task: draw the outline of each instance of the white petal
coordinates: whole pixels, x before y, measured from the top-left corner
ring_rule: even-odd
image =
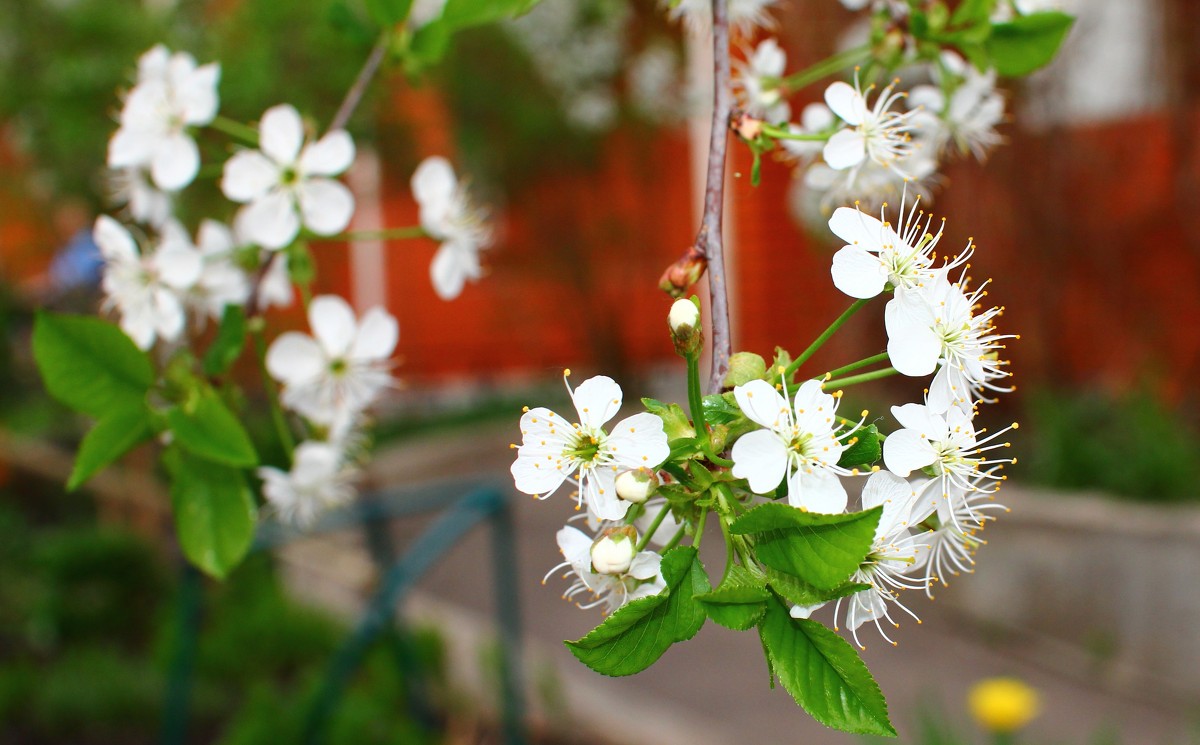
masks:
[[[128,262],[138,260],[139,254],[133,237],[122,225],[112,218],[106,215],[101,215],[96,220],[93,231],[93,238],[104,258],[108,261]]]
[[[941,343],[928,320],[896,297],[889,301],[885,309],[885,326],[889,337],[888,352],[891,363],[901,374],[912,376],[923,376],[933,373],[941,353]]]
[[[796,472],[790,480],[788,500],[792,506],[823,514],[838,514],[844,512],[848,501],[848,496],[839,478],[831,472],[821,469],[816,469],[809,473],[802,469]]]
[[[851,129],[842,129],[830,137],[823,150],[823,156],[827,164],[833,169],[842,170],[853,167],[861,163],[865,157],[865,140],[861,133]]]
[[[160,43],[141,55],[138,61],[138,82],[166,77],[171,52],[164,45]]]
[[[613,453],[616,461],[625,466],[633,468],[642,467],[656,469],[669,455],[670,449],[661,418],[646,411],[619,421],[613,428],[605,443],[605,448]]]
[[[108,143],[107,165],[114,168],[122,168],[145,165],[151,161],[154,153],[153,146],[154,140],[145,136],[141,133],[123,127],[118,129]]]
[[[590,552],[593,539],[581,531],[571,526],[565,526],[556,533],[556,540],[560,551],[566,560],[573,563],[582,562],[585,557],[590,564]]]
[[[154,183],[160,188],[167,191],[176,191],[191,183],[197,174],[199,167],[199,152],[196,144],[192,138],[182,133],[177,133],[160,142],[155,152],[151,166],[151,173]]]
[[[304,175],[328,176],[336,176],[350,167],[355,155],[355,147],[352,139],[346,131],[338,130],[327,134],[316,142],[305,147],[300,157],[299,168]]]
[[[212,121],[218,110],[217,86],[220,76],[220,66],[216,63],[210,63],[195,69],[188,77],[187,84],[177,89],[176,95],[183,110],[183,118],[186,123],[194,125],[203,125]]]
[[[651,579],[659,574],[661,570],[661,561],[662,557],[658,553],[650,551],[642,551],[637,554],[630,566],[628,572],[629,576],[642,580],[647,580]]]
[[[890,434],[884,442],[883,455],[885,464],[888,470],[901,477],[907,477],[911,472],[932,464],[937,458],[932,445],[915,430],[903,429]]]
[[[251,241],[269,249],[279,249],[290,244],[299,231],[300,223],[291,195],[281,191],[272,191],[243,208],[239,221]]]
[[[615,475],[608,467],[596,467],[586,480],[587,487],[585,491],[589,511],[596,517],[602,520],[622,520],[632,504],[619,498],[615,486]]]
[[[835,424],[833,417],[838,401],[830,394],[823,391],[822,381],[810,379],[803,382],[795,394],[794,405],[794,422],[801,431],[818,435],[831,432]]]
[[[280,184],[281,176],[279,167],[258,150],[244,150],[237,153],[225,163],[221,184],[221,188],[226,197],[236,202],[244,203],[265,195],[273,186]]]
[[[158,250],[153,256],[153,263],[163,283],[177,290],[183,290],[194,285],[200,277],[203,266],[201,255],[194,249],[177,246],[168,246]]]
[[[731,455],[734,465],[731,473],[737,478],[746,478],[752,491],[759,494],[764,494],[774,491],[782,481],[786,471],[788,460],[786,448],[783,442],[774,432],[767,430],[756,430],[740,437],[734,444]]]
[[[415,200],[423,206],[429,203],[443,202],[450,199],[453,195],[457,188],[457,180],[452,166],[446,159],[439,156],[433,156],[422,161],[414,172],[411,181],[411,185]]]
[[[763,380],[754,380],[734,389],[735,399],[743,413],[751,420],[765,427],[774,429],[783,426],[787,421],[788,404],[773,385]]]
[[[856,246],[845,246],[834,255],[831,268],[832,279],[836,287],[848,296],[861,299],[873,298],[883,291],[888,279],[888,272],[878,256]]]
[[[340,232],[348,226],[354,211],[354,198],[348,188],[336,181],[323,178],[315,178],[303,182],[297,189],[304,225],[319,235],[332,235]]]
[[[230,253],[234,246],[234,241],[232,233],[226,225],[215,220],[205,219],[201,223],[197,236],[197,245],[204,257],[221,257]]]
[[[612,379],[606,376],[596,376],[586,380],[574,389],[572,396],[574,404],[579,414],[581,424],[588,429],[596,429],[601,427],[617,413],[621,406],[623,395],[620,386]]]
[[[538,496],[549,494],[557,490],[568,475],[555,468],[553,460],[548,460],[543,456],[519,453],[517,458],[510,468],[510,472],[513,477],[516,488],[523,493]],[[592,542],[588,539],[588,546]]]
[[[303,385],[314,380],[324,372],[327,366],[327,361],[319,345],[308,335],[293,331],[283,333],[273,341],[266,356],[266,367],[272,377],[288,385]]]
[[[308,315],[313,334],[329,357],[334,359],[344,357],[351,347],[357,332],[357,320],[353,311],[349,305],[342,297],[335,295],[324,295],[313,298],[309,306]]]
[[[819,103],[813,103],[806,106],[801,113],[801,126],[808,132],[813,133],[825,130],[833,124],[835,119],[833,113],[826,105]]]
[[[451,241],[446,241],[439,247],[430,265],[430,279],[437,295],[443,300],[449,301],[455,298],[461,293],[467,277],[469,268],[466,263],[464,253],[459,244]]]
[[[838,81],[830,85],[826,90],[824,96],[826,104],[840,119],[853,126],[861,125],[865,119],[866,109],[865,100],[854,87],[842,81]]]
[[[174,341],[178,339],[184,329],[185,321],[185,313],[179,297],[172,291],[162,286],[153,291],[153,300],[155,329],[158,336],[168,341]]]
[[[260,146],[263,152],[278,164],[288,166],[296,162],[304,138],[303,123],[299,114],[292,105],[283,104],[273,107],[264,113],[260,121]]]
[[[876,532],[876,539],[892,532],[903,523],[908,522],[914,495],[914,491],[907,481],[887,471],[878,471],[870,476],[864,486],[862,494],[862,508],[866,510],[882,504],[883,510]]]
[[[398,341],[398,324],[395,318],[381,307],[375,307],[368,310],[362,317],[349,357],[355,360],[384,360],[391,356]]]
[[[151,308],[148,304],[142,308],[123,310],[119,325],[124,333],[131,338],[140,349],[147,350],[154,344],[156,333],[156,322]]]
[[[841,207],[835,210],[828,223],[830,230],[847,244],[871,251],[879,251],[886,237],[892,243],[896,242],[891,230],[885,227],[880,220],[857,209],[846,207]]]

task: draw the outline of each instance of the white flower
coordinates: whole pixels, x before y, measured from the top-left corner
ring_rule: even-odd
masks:
[[[124,227],[108,216],[100,216],[95,223],[93,237],[105,261],[102,286],[107,296],[106,305],[115,307],[121,315],[120,327],[141,349],[149,349],[159,337],[170,342],[178,339],[185,326],[185,313],[181,295],[195,283],[201,273],[201,257],[187,242],[166,241],[154,251],[140,253],[134,239]]]
[[[949,263],[936,270],[932,267],[935,248],[943,233],[945,222],[943,217],[936,234],[929,231],[934,216],[918,210],[920,198],[915,199],[907,212],[903,195],[899,212],[902,223],[898,231],[886,217],[886,203],[881,207],[879,220],[857,209],[838,208],[828,222],[830,230],[847,243],[833,258],[831,273],[835,286],[849,296],[862,299],[875,297],[889,287],[896,292],[898,303],[903,294],[916,289],[944,274],[948,269],[965,263],[973,251],[971,243]]]
[[[658,527],[649,538],[649,542],[659,546],[666,546],[682,526],[669,510],[663,517]],[[634,522],[635,527],[641,534],[649,531],[661,510],[668,506],[665,498],[655,498],[646,502],[644,511]]]
[[[420,223],[425,232],[442,243],[434,257],[430,269],[431,280],[437,294],[444,300],[453,299],[460,294],[466,280],[477,280],[483,275],[478,252],[491,242],[491,230],[486,221],[486,214],[472,203],[465,186],[458,181],[452,167],[446,159],[435,156],[424,159],[414,173],[411,182],[414,197],[420,206]]]
[[[556,536],[557,542],[565,561],[551,569],[546,578],[560,569],[569,567],[577,579],[568,588],[562,597],[569,600],[581,593],[590,593],[595,599],[578,607],[589,608],[605,603],[607,612],[611,612],[630,601],[658,594],[666,585],[660,574],[661,556],[653,551],[638,552],[632,559],[624,572],[609,574],[597,572],[593,564],[593,540],[581,531],[568,526],[559,530]]]
[[[773,38],[768,38],[759,44],[745,62],[740,61],[735,64],[734,88],[739,92],[747,113],[753,117],[775,123],[786,121],[790,116],[790,106],[784,98],[780,83],[786,69],[786,54]]]
[[[949,493],[939,500],[919,498],[913,507],[912,521],[929,530],[917,536],[922,545],[918,547],[914,571],[923,569],[927,595],[932,598],[932,582],[939,582],[944,586],[948,584],[947,576],[974,572],[974,553],[985,541],[978,535],[995,516],[987,513],[991,510],[1005,511],[1009,508],[994,502],[994,490],[978,489],[967,491],[951,486]],[[916,491],[922,497],[933,491],[916,485]]]
[[[623,395],[620,386],[607,376],[596,376],[585,381],[573,390],[567,385],[581,423],[571,424],[546,407],[527,409],[520,422],[523,440],[511,469],[517,490],[544,499],[550,496],[569,478],[578,485],[577,502],[586,500],[590,514],[601,520],[621,520],[631,504],[619,498],[615,485],[616,476],[622,469],[657,468],[670,453],[661,418],[645,411],[617,422],[610,435],[601,427],[620,410]]]
[[[308,316],[313,336],[298,332],[287,332],[276,338],[267,352],[266,365],[272,377],[284,384],[281,402],[316,423],[328,426],[334,425],[340,418],[365,410],[383,390],[392,384],[389,359],[398,341],[397,321],[380,306],[367,311],[359,322],[347,302],[339,296],[325,295],[314,298],[309,305]]]
[[[115,168],[148,167],[154,182],[161,189],[175,191],[191,183],[199,169],[199,152],[195,142],[187,131],[187,127],[208,124],[215,117],[218,106],[216,87],[220,74],[219,64],[214,63],[197,67],[193,56],[183,52],[171,54],[161,44],[147,52],[139,61],[139,81],[127,96],[120,118],[120,126],[109,143],[108,165]]]
[[[265,309],[273,306],[280,307],[290,307],[294,300],[295,291],[290,277],[287,255],[279,252],[271,262],[259,284],[258,291],[258,301],[260,309]]]
[[[911,152],[892,167],[883,166],[871,160],[864,161],[857,168],[845,170],[833,169],[823,162],[813,162],[804,176],[804,185],[826,213],[833,207],[854,204],[872,208],[909,192],[926,200],[931,196],[931,184],[936,180],[938,163],[931,155],[933,149],[923,146],[914,146]]]
[[[244,226],[248,238],[265,248],[278,249],[292,243],[302,225],[318,235],[328,236],[341,232],[349,223],[354,210],[354,198],[345,186],[332,178],[349,168],[355,156],[354,142],[343,129],[331,132],[315,142],[305,144],[304,129],[299,113],[291,105],[281,104],[270,109],[262,116],[259,127],[260,150],[242,150],[225,163],[221,187],[224,194],[233,201],[246,204],[239,213],[238,222]]]
[[[801,134],[810,135],[821,134],[834,126],[836,119],[832,111],[824,103],[810,103],[802,110],[801,115],[800,125],[788,124],[788,130],[793,134]],[[806,161],[821,153],[826,145],[824,141],[808,140],[779,139],[779,143],[789,154],[802,161]]]
[[[871,550],[850,581],[870,585],[871,587],[838,600],[834,610],[835,618],[840,615],[842,604],[846,602],[845,626],[851,630],[855,644],[864,649],[857,636],[857,628],[869,621],[873,622],[883,638],[894,645],[880,624],[881,618],[893,626],[899,626],[890,615],[889,605],[894,605],[916,619],[915,615],[898,600],[899,590],[924,588],[926,583],[903,576],[915,567],[921,544],[910,532],[910,510],[914,496],[912,487],[903,479],[885,471],[873,473],[863,488],[862,505],[864,510],[879,506],[883,508]]]
[[[911,90],[908,105],[914,109],[920,107],[933,115],[933,145],[937,151],[942,152],[952,145],[962,154],[972,153],[980,161],[985,159],[989,151],[1001,142],[1002,138],[995,130],[1004,117],[1005,108],[1004,97],[995,89],[996,73],[994,69],[981,73],[953,53],[943,53],[942,58],[944,67],[953,76],[953,87],[948,100],[942,87],[931,85],[916,86]]]
[[[329,509],[346,504],[352,500],[355,492],[350,483],[356,473],[343,463],[341,452],[330,443],[307,441],[296,447],[293,456],[293,466],[288,473],[273,467],[261,467],[256,471],[263,482],[263,495],[282,521],[304,528],[310,527],[319,515]]]
[[[127,205],[131,216],[134,221],[159,229],[172,218],[172,200],[169,194],[160,190],[151,183],[144,168],[132,167],[112,171],[109,179],[113,202],[118,205]]]
[[[768,11],[777,0],[728,0],[728,18],[730,25],[744,35],[748,35],[756,29],[764,27],[772,22]],[[712,19],[712,0],[660,0],[660,4],[667,8],[671,20],[683,18],[694,30],[705,30],[711,27]]]
[[[935,479],[921,489],[923,495],[929,494],[935,500],[939,494],[949,503],[954,488],[968,493],[978,491],[989,493],[995,490],[984,483],[1002,480],[990,466],[1011,462],[1007,460],[988,460],[983,454],[992,449],[1008,447],[1009,443],[992,443],[996,438],[1010,430],[1011,426],[978,440],[972,421],[973,415],[953,406],[943,415],[920,403],[892,407],[892,414],[903,427],[887,436],[883,448],[883,458],[888,469],[901,477],[906,477],[914,470],[927,469]],[[920,508],[926,515],[928,510]]]
[[[823,155],[826,163],[835,170],[858,169],[866,160],[887,168],[899,168],[904,159],[910,155],[913,149],[911,138],[913,112],[900,112],[890,110],[894,102],[904,97],[905,93],[894,93],[894,81],[881,91],[872,108],[867,105],[866,95],[860,90],[856,75],[855,86],[839,81],[832,84],[825,90],[825,100],[830,109],[850,127],[836,132],[824,146]],[[867,94],[871,93],[872,86],[867,89]]]
[[[189,303],[198,310],[202,318],[206,316],[218,321],[222,318],[227,305],[242,305],[247,301],[250,291],[250,283],[246,273],[233,261],[234,237],[228,227],[214,220],[206,219],[201,224],[197,237],[197,246],[202,257],[202,272],[188,296]]]
[[[889,303],[885,310],[885,325],[889,339],[888,351],[893,367],[906,376],[926,376],[941,365],[930,386],[928,403],[933,410],[941,412],[955,405],[969,411],[977,400],[984,400],[984,391],[1005,392],[1012,389],[999,386],[994,382],[1010,375],[1005,369],[1008,363],[999,357],[1004,341],[1015,336],[997,334],[992,322],[1003,310],[995,306],[978,314],[974,310],[983,298],[985,285],[968,294],[964,289],[965,277],[954,284],[941,276],[906,295],[904,303]]]
[[[775,387],[763,380],[755,380],[734,389],[735,398],[742,411],[749,419],[766,428],[745,434],[734,443],[731,456],[734,463],[732,474],[738,478],[747,478],[751,491],[760,494],[771,493],[786,478],[788,486],[788,501],[793,506],[820,513],[840,513],[846,508],[847,494],[839,478],[851,472],[836,465],[845,447],[837,438],[838,421],[836,414],[839,399],[822,391],[820,381],[806,380],[796,392],[794,406]]]

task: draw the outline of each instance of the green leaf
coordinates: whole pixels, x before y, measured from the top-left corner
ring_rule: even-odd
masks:
[[[399,23],[407,18],[412,4],[412,0],[366,0],[366,6],[369,12],[378,25],[385,27]]]
[[[580,640],[564,642],[574,656],[594,671],[609,676],[623,676],[638,673],[653,664],[672,644],[690,639],[699,631],[706,617],[704,608],[695,600],[695,596],[710,591],[708,580],[694,547],[678,547],[664,554],[660,571],[668,587],[660,594],[631,602],[621,607]]]
[[[203,364],[205,374],[211,376],[221,375],[228,371],[241,354],[245,344],[247,330],[244,310],[241,306],[232,304],[226,306],[215,338],[205,353]]]
[[[184,554],[198,567],[214,577],[222,578],[244,558],[253,542],[257,513],[252,494],[240,470],[198,458],[178,448],[172,447],[164,452],[163,460],[171,480],[171,495],[177,532]]]
[[[1000,76],[1015,77],[1026,75],[1048,64],[1055,56],[1075,19],[1070,15],[1059,12],[1042,12],[1014,18],[1011,22],[993,25],[992,32],[984,46]]]
[[[814,719],[828,726],[852,733],[895,736],[896,732],[889,720],[886,702],[876,682],[853,648],[843,639],[817,622],[805,619],[792,619],[784,606],[775,600],[770,600],[760,628],[760,635],[768,654],[769,664],[783,686]]]
[[[702,406],[705,413],[705,420],[711,424],[726,424],[744,418],[744,414],[737,405],[733,392],[722,394],[712,394],[705,396],[702,400]]]
[[[100,419],[82,440],[66,488],[70,491],[75,490],[97,472],[118,459],[136,445],[152,436],[153,430],[144,403],[135,407],[112,412]]]
[[[117,327],[95,317],[57,314],[39,311],[35,320],[32,344],[37,366],[49,393],[68,407],[100,419],[111,413],[143,408],[146,394],[155,379],[154,369],[145,353]]]
[[[729,370],[724,382],[724,386],[730,388],[745,384],[753,380],[766,378],[766,362],[760,355],[749,352],[739,352],[732,355],[729,362]]]
[[[418,73],[440,61],[447,51],[453,34],[460,30],[522,15],[533,8],[540,0],[447,0],[441,16],[418,29],[413,36],[405,56],[405,69],[410,75]]]
[[[792,575],[768,568],[767,581],[771,588],[790,604],[804,606],[811,606],[826,602],[850,595],[871,588],[868,584],[848,582],[830,590],[821,590]]]
[[[950,25],[956,27],[967,25],[984,24],[988,23],[995,6],[996,0],[963,0],[951,17]]]
[[[839,467],[850,469],[871,466],[882,457],[882,443],[885,437],[879,433],[878,428],[874,425],[868,425],[856,431],[852,437],[854,442],[844,449],[838,463]]]
[[[678,403],[667,404],[652,398],[642,398],[641,401],[648,412],[656,415],[663,421],[664,429],[669,441],[693,438],[697,435],[687,415]]]
[[[213,391],[205,391],[192,399],[167,411],[167,422],[179,445],[194,454],[211,461],[237,467],[250,467],[258,464],[258,456],[242,424]]]
[[[865,512],[831,515],[812,513],[784,504],[764,504],[740,516],[730,527],[732,533],[753,536],[757,558],[771,568],[793,575],[822,590],[830,590],[843,584],[858,568],[870,550],[882,508],[876,507]]]
[[[733,630],[747,630],[757,624],[765,611],[765,601],[771,597],[765,586],[765,578],[755,574],[740,566],[734,566],[730,570],[729,574],[718,588],[697,597],[712,620],[720,625]]]

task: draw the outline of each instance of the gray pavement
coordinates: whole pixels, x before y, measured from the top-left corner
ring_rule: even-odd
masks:
[[[781,688],[771,690],[756,633],[732,632],[710,623],[692,641],[674,646],[651,669],[630,678],[610,679],[592,674],[573,659],[560,640],[580,637],[602,619],[597,611],[582,611],[559,598],[566,582],[553,578],[543,587],[541,578],[559,559],[553,534],[574,511],[565,493],[542,502],[517,495],[520,601],[541,719],[573,722],[579,728],[603,734],[606,741],[663,744],[774,743],[836,744],[862,741],[821,727],[798,708]],[[915,596],[911,605],[923,623],[907,622],[896,633],[895,649],[866,629],[864,657],[888,699],[901,742],[915,742],[917,712],[928,705],[946,713],[962,733],[971,731],[965,710],[966,690],[978,679],[998,675],[1017,675],[1040,691],[1044,710],[1022,742],[1069,745],[1098,742],[1097,736],[1118,736],[1103,742],[1134,744],[1194,743],[1196,715],[1176,700],[1169,705],[1147,689],[1135,700],[1087,684],[1088,670],[1077,663],[1078,655],[1055,653],[1052,646],[1032,644],[1022,637],[988,631],[988,625],[965,619],[944,601],[956,588],[945,588],[935,603]],[[511,425],[482,427],[404,443],[381,454],[371,471],[376,484],[409,484],[438,477],[479,475],[509,486],[510,443],[518,436],[516,412]],[[487,619],[493,604],[487,536],[478,531],[462,543],[422,582],[420,595],[412,602],[414,615],[437,620],[452,635],[487,639]],[[348,556],[330,558],[330,544],[316,551],[318,571],[336,579],[362,575],[370,569],[363,557],[353,558],[355,538],[345,536],[331,544]],[[718,540],[708,541],[703,558],[711,574],[720,571],[723,555]],[[417,533],[420,520],[395,526],[401,540]],[[351,587],[333,602],[352,606],[357,591]],[[1003,520],[987,536],[994,542],[1004,541]],[[468,669],[478,654],[470,651],[459,655]]]

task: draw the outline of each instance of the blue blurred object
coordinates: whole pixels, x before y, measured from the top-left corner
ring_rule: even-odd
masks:
[[[55,256],[49,268],[49,278],[51,289],[62,292],[78,289],[99,287],[104,260],[90,230],[86,228],[76,232],[69,241]]]

